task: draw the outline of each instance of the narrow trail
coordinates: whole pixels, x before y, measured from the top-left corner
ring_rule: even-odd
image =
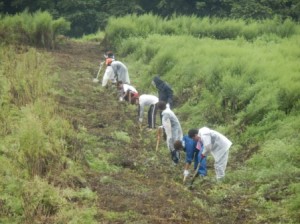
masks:
[[[136,106],[119,103],[115,92],[113,88],[104,89],[98,84],[93,83],[92,79],[96,76],[100,58],[103,54],[103,50],[98,43],[78,43],[69,41],[51,53],[54,59],[55,70],[59,75],[58,87],[62,93],[58,97],[59,103],[64,115],[73,125],[75,130],[86,129],[92,140],[83,143],[78,143],[76,147],[80,150],[84,150],[88,148],[96,149],[98,153],[92,156],[100,157],[104,154],[112,155],[109,166],[119,168],[116,172],[108,168],[101,171],[86,170],[86,183],[81,183],[82,187],[88,187],[97,193],[97,219],[99,223],[199,223],[213,223],[209,218],[206,212],[198,205],[194,201],[197,192],[192,192],[186,189],[181,183],[182,164],[176,167],[172,166],[164,141],[160,145],[160,152],[155,152],[156,132],[148,132],[143,129],[139,129],[136,123]],[[132,141],[128,142],[117,141],[113,134],[117,131],[127,132]],[[111,218],[113,212],[115,217]]]

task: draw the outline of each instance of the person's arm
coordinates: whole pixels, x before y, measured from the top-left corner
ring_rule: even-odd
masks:
[[[142,102],[140,102],[138,106],[138,113],[139,121],[142,122],[143,120],[144,107],[144,103]]]
[[[201,157],[202,158],[208,155],[211,151],[212,147],[211,138],[210,134],[205,134],[201,135],[201,142],[203,143],[203,147],[204,147],[202,152]]]
[[[175,150],[172,140],[172,129],[170,119],[168,114],[165,114],[162,118],[162,124],[165,130],[165,131],[167,138],[166,137],[168,147],[171,152]]]

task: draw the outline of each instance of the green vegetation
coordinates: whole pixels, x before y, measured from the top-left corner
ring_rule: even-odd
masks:
[[[181,0],[133,0],[129,1],[123,0],[83,0],[63,1],[41,0],[32,1],[28,0],[0,0],[0,13],[4,15],[8,14],[12,15],[23,12],[25,10],[33,13],[38,10],[47,11],[55,18],[63,17],[71,23],[71,28],[67,35],[74,37],[78,37],[89,34],[94,33],[99,29],[104,30],[110,17],[122,17],[126,15],[135,13],[139,15],[150,13],[160,16],[168,20],[174,15],[181,15],[189,16],[193,15],[201,18],[206,17],[212,18],[214,17],[249,20],[253,19],[258,20],[267,19],[271,19],[275,16],[284,19],[290,19],[294,21],[299,21],[300,17],[300,4],[298,0],[276,0],[272,1],[252,0],[226,0],[221,1],[203,0],[195,0],[191,1]],[[223,34],[219,32],[218,36],[231,31],[235,32],[235,28],[225,23],[220,23]]]
[[[66,184],[76,180],[85,183],[82,166],[71,158],[76,155],[70,143],[72,139],[79,139],[67,120],[61,118],[57,113],[58,109],[54,97],[53,83],[55,76],[50,71],[51,59],[48,55],[39,53],[32,48],[1,47],[0,56],[1,60],[0,81],[0,103],[1,107],[0,114],[0,158],[1,162],[0,169],[0,223],[38,223],[43,216],[44,222],[50,223],[50,218],[52,223],[96,223],[94,219],[95,209],[94,205],[95,195],[90,189],[68,189]],[[77,203],[83,204],[79,210]],[[59,184],[66,188],[58,188]]]
[[[156,16],[146,15],[141,16],[131,15],[123,18],[111,18],[106,29],[107,38],[114,44],[116,52],[121,55],[129,66],[134,85],[143,92],[153,92],[149,84],[154,75],[158,74],[174,88],[176,99],[176,106],[175,110],[185,131],[193,127],[209,126],[226,134],[234,143],[229,163],[228,184],[237,187],[235,191],[228,189],[213,189],[207,190],[214,197],[219,194],[234,198],[238,195],[245,195],[246,199],[258,213],[256,221],[278,220],[282,222],[293,223],[299,218],[298,210],[299,206],[300,172],[299,134],[300,128],[300,76],[299,51],[295,46],[299,46],[299,25],[289,20],[280,22],[276,19],[258,22],[254,21],[246,23],[241,20],[235,20],[201,19],[193,17],[179,17],[166,21]],[[216,204],[221,203],[224,197],[215,198]]]
[[[101,43],[104,39],[105,35],[105,33],[101,31],[99,31],[93,34],[84,35],[80,38],[77,40],[85,42],[86,41],[96,41]]]
[[[191,200],[196,209],[206,210],[212,220],[221,223],[232,223],[239,220],[245,221],[242,216],[247,214],[247,223],[295,223],[299,220],[300,196],[300,157],[299,152],[300,140],[300,90],[299,37],[299,24],[288,20],[273,19],[260,21],[227,20],[179,16],[167,20],[150,14],[141,16],[133,15],[122,18],[111,18],[106,29],[105,40],[115,47],[116,56],[128,65],[133,84],[143,93],[155,92],[150,83],[154,75],[158,74],[173,87],[175,94],[175,109],[185,132],[192,127],[208,126],[218,130],[230,138],[233,142],[225,183],[205,189],[205,182],[195,182],[195,187],[200,192]],[[125,199],[138,195],[143,196],[157,186],[146,178],[147,171],[152,170],[165,174],[167,167],[151,148],[155,147],[149,138],[142,138],[141,132],[130,133],[135,127],[134,120],[126,119],[118,130],[108,127],[105,133],[100,133],[105,141],[99,142],[88,134],[86,127],[73,124],[63,117],[56,100],[59,91],[53,88],[58,74],[53,74],[51,67],[53,63],[49,56],[30,47],[15,47],[7,43],[52,47],[59,30],[66,31],[69,25],[64,19],[54,20],[48,13],[40,12],[33,15],[24,13],[14,16],[6,16],[1,19],[0,37],[3,42],[0,51],[0,223],[97,223],[99,216],[109,222],[118,222],[142,220],[141,213],[134,210],[122,211],[126,203],[136,205],[139,201],[118,201],[118,209],[110,211],[108,206],[102,209],[96,206],[103,194],[87,186],[87,176],[92,172],[99,172],[102,176],[93,183],[98,186],[107,185],[105,195],[114,185]],[[181,178],[176,174],[164,177],[163,184],[158,189],[161,196],[174,185],[181,186]],[[119,115],[133,112],[132,106],[120,107],[120,114],[110,111],[106,114],[100,114],[104,121],[111,122],[124,118]],[[120,169],[127,175],[123,179],[131,177],[132,188],[123,188],[122,177],[118,176]],[[168,208],[166,217],[180,218],[180,214]],[[190,207],[187,212],[187,218],[197,215]],[[98,33],[85,38],[90,40],[103,35]],[[177,204],[169,194],[168,204]],[[86,113],[79,104],[77,114]],[[130,145],[135,153],[129,153],[129,149],[121,146]],[[178,187],[173,193],[179,189],[188,197],[189,193]],[[164,158],[169,156],[168,151],[162,151]],[[81,89],[73,89],[72,95],[78,93]],[[157,210],[163,210],[157,201]],[[80,79],[86,75],[79,72]]]
[[[1,18],[0,31],[1,35],[0,36],[1,43],[24,44],[32,45],[37,47],[54,48],[56,43],[56,38],[59,34],[63,34],[70,29],[70,22],[67,22],[65,19],[61,18],[54,20],[52,16],[49,12],[44,12],[38,11],[32,14],[31,15],[26,11],[13,16],[7,15]]]

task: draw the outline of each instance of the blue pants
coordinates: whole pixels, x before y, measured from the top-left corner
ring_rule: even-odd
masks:
[[[201,161],[199,171],[198,169],[198,174],[204,176],[208,175],[207,174],[207,170],[206,157],[202,159],[202,162],[201,159],[201,153],[202,149],[199,154],[199,152],[197,153],[196,154],[194,158],[194,169],[196,169],[198,165],[199,161]]]

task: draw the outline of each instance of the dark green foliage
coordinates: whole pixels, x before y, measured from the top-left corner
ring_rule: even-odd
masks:
[[[289,114],[294,108],[296,111],[296,107],[298,103],[299,105],[300,95],[300,91],[295,90],[297,89],[292,89],[288,88],[290,89],[281,89],[278,91],[278,95],[277,97],[279,105],[279,108],[287,114]]]
[[[30,14],[39,10],[45,11],[46,10],[55,18],[63,17],[71,23],[71,30],[68,34],[76,37],[93,33],[100,29],[104,29],[107,24],[109,17],[119,17],[134,13],[140,14],[151,13],[161,16],[164,18],[170,18],[174,14],[180,16],[184,15],[189,16],[193,15],[199,18],[208,17],[229,18],[256,19],[271,19],[275,16],[284,19],[290,18],[294,21],[299,21],[300,4],[298,0],[282,0],[270,1],[248,0],[236,1],[238,0],[228,0],[224,1],[216,0],[156,0],[150,2],[146,0],[133,0],[129,1],[123,0],[112,0],[108,1],[100,0],[84,0],[62,1],[40,0],[35,1],[25,0],[11,0],[13,1],[2,0],[0,3],[0,11],[4,14],[14,14],[22,12],[27,9]],[[226,37],[235,30],[224,29],[223,30],[214,34],[218,38]],[[171,34],[175,32],[172,26],[165,26],[165,32]]]

